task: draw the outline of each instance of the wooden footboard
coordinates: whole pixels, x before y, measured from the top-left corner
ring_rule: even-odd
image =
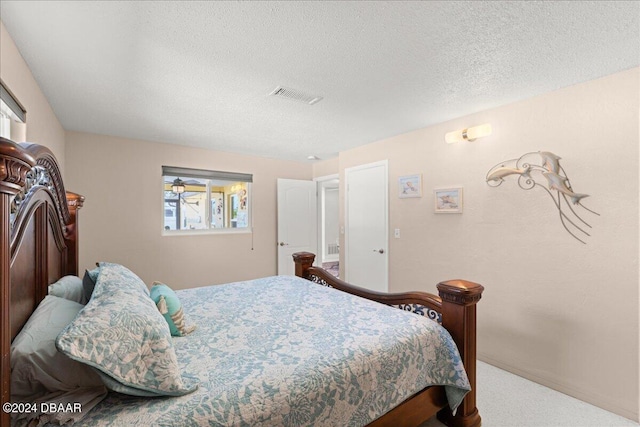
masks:
[[[466,396],[454,415],[446,404],[441,387],[430,387],[415,395],[375,422],[371,426],[393,425],[398,426],[419,425],[437,412],[439,419],[449,427],[478,427],[482,423],[476,405],[476,303],[480,300],[484,287],[478,284],[463,280],[453,280],[441,282],[437,285],[439,297],[425,292],[383,293],[372,291],[350,284],[335,277],[321,268],[312,266],[316,255],[308,252],[293,253],[296,275],[322,285],[332,287],[342,291],[429,317],[447,329],[456,343],[466,370],[472,389]]]

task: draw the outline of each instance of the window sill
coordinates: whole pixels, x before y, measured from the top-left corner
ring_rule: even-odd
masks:
[[[252,228],[248,227],[247,228],[235,229],[231,228],[221,229],[192,230],[163,230],[161,235],[164,237],[192,236],[203,235],[209,235],[232,234],[252,234]]]

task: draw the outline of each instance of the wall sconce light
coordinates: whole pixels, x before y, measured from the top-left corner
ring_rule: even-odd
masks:
[[[185,191],[185,187],[184,182],[179,178],[177,178],[173,181],[172,186],[172,192],[178,194],[184,193]]]
[[[490,124],[481,125],[457,131],[450,132],[445,135],[445,141],[448,143],[455,143],[465,141],[474,141],[475,139],[491,135],[492,131],[492,128]]]

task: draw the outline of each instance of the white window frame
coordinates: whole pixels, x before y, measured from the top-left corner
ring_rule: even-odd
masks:
[[[162,166],[161,182],[162,200],[162,236],[177,236],[206,234],[252,233],[253,229],[252,224],[252,188],[253,174],[197,169],[169,166]],[[206,227],[202,229],[186,229],[166,230],[165,227],[166,208],[165,203],[167,199],[165,197],[165,176],[174,177],[178,177],[184,181],[193,178],[206,181],[206,186],[205,219]],[[237,228],[228,227],[216,228],[211,227],[212,222],[211,201],[211,189],[213,181],[224,181],[230,184],[241,182],[245,183],[247,192],[246,198],[247,208],[247,227]],[[225,208],[225,217],[230,207],[227,207],[227,200],[224,200]],[[226,218],[223,222],[227,222]]]
[[[0,79],[0,137],[12,140],[15,142],[23,142],[25,138],[26,111],[11,92],[7,88],[4,83]]]

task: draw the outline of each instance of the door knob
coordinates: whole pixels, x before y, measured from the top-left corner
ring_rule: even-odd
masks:
[[[379,249],[377,250],[375,249],[372,251],[376,252],[380,252],[378,253],[382,254],[384,253],[384,249]]]
[[[284,246],[289,244],[282,242],[281,242],[280,241],[279,246]]]

